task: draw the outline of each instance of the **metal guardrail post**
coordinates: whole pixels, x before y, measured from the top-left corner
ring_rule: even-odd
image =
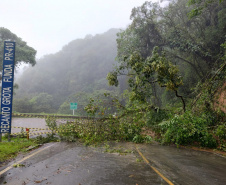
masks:
[[[26,128],[27,138],[29,141],[29,128]]]

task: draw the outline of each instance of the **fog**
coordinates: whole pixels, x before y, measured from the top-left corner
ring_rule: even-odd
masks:
[[[65,45],[71,41],[78,38],[83,38],[88,34],[94,35],[98,33],[102,33],[112,28],[125,28],[130,22],[130,14],[133,7],[141,6],[146,0],[113,0],[109,1],[103,0],[85,0],[81,1],[77,0],[38,0],[40,1],[32,0],[11,0],[9,1],[0,1],[0,17],[1,27],[5,27],[28,43],[27,44],[37,50],[37,58],[41,58],[44,55],[57,52]]]

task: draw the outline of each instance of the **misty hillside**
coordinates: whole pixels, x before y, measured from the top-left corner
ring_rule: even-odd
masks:
[[[112,68],[115,63],[115,58],[117,54],[116,39],[116,35],[119,30],[117,29],[111,29],[105,33],[93,36],[89,35],[83,39],[79,39],[72,41],[61,49],[58,53],[45,56],[37,61],[37,65],[26,70],[16,83],[20,86],[16,91],[14,106],[14,110],[20,112],[30,112],[33,106],[37,108],[31,112],[56,112],[64,101],[67,100],[68,96],[81,92],[86,93],[92,93],[96,90],[104,89],[111,90],[114,88],[108,86],[106,78],[107,74]],[[40,96],[45,105],[38,105]],[[18,104],[23,104],[23,107],[21,106]],[[24,104],[28,104],[26,107]]]
[[[210,1],[202,0],[198,1],[190,0],[174,0],[169,6],[161,7],[159,3],[147,1],[141,6],[132,9],[130,18],[132,23],[123,30],[111,29],[105,33],[93,36],[88,35],[83,39],[74,40],[64,47],[58,53],[45,56],[38,61],[36,65],[26,70],[18,81],[19,89],[16,89],[13,101],[13,111],[24,113],[53,113],[72,114],[69,104],[73,102],[78,104],[78,108],[75,112],[76,116],[86,116],[105,119],[93,119],[92,127],[85,127],[81,130],[81,124],[67,124],[61,129],[67,141],[78,137],[85,140],[86,144],[109,140],[141,142],[151,142],[155,140],[165,144],[174,144],[179,147],[189,145],[213,148],[226,151],[225,97],[226,73],[226,1],[218,0]],[[30,47],[25,47],[26,43],[17,38],[23,44],[19,45],[17,64],[27,58],[27,63],[35,64],[34,58],[36,51]],[[9,35],[11,39],[16,37],[9,30],[2,28],[0,32],[0,37],[6,39],[5,35]],[[3,96],[3,102],[7,99]]]

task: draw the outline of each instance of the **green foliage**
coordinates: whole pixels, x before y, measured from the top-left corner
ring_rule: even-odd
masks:
[[[147,137],[146,135],[144,139],[145,143],[151,143],[153,141],[152,137],[147,135]]]
[[[136,162],[143,162],[143,159],[138,159],[137,157]]]
[[[141,135],[135,135],[132,141],[135,143],[143,143],[144,141],[144,137]]]
[[[29,146],[37,146],[37,145],[33,140],[29,140],[20,138],[11,138],[11,142],[7,142],[3,137],[3,142],[0,142],[0,162],[2,162],[9,159],[14,157],[20,152],[25,152],[26,150]]]
[[[157,5],[150,2],[146,2],[140,7],[134,8],[131,14],[132,24],[125,30],[120,32],[117,39],[118,49],[118,65],[107,77],[110,85],[118,85],[117,77],[121,75],[127,75],[130,93],[128,93],[130,106],[126,106],[123,112],[128,116],[137,105],[137,102],[144,104],[154,105],[151,110],[146,107],[142,116],[147,120],[147,124],[157,133],[159,137],[163,136],[163,142],[181,144],[197,144],[201,146],[214,148],[218,145],[217,140],[221,137],[222,127],[215,131],[219,135],[215,136],[212,130],[217,125],[224,119],[220,110],[216,110],[217,93],[225,82],[225,31],[226,19],[225,15],[226,5],[225,1],[221,1],[215,0],[211,1],[199,0],[190,0],[190,7],[187,6],[187,0],[173,1],[169,7],[163,9]],[[177,98],[180,98],[185,112],[185,105],[191,103],[192,111],[187,108],[188,112],[182,115],[178,108],[178,101],[174,101],[171,94],[160,90],[160,87],[164,87],[174,92]],[[161,101],[156,101],[162,97],[163,107],[170,103],[172,112],[159,111],[154,111],[153,107],[161,107]],[[135,137],[135,141],[142,138],[139,134]],[[178,94],[186,95],[188,97],[185,102],[184,97]],[[178,114],[178,116],[172,118],[171,114]],[[188,102],[195,98],[193,102]],[[158,86],[153,85],[157,82]],[[193,17],[187,17],[188,14]]]
[[[196,98],[193,101],[191,105],[192,110],[197,113],[201,111],[202,112],[215,112],[215,116],[218,116],[219,118],[223,118],[225,113],[222,112],[222,107],[224,107],[222,100],[219,99],[219,94],[223,92],[225,90],[221,88],[224,87],[225,81],[226,75],[225,77],[226,69],[226,63],[224,60],[224,62],[218,70],[214,70],[210,73],[207,76],[207,80],[206,78],[205,82],[200,83],[194,88],[194,92],[192,93],[196,94]]]
[[[214,132],[219,139],[219,149],[225,151],[226,151],[226,124],[224,123],[222,123],[218,125],[214,131]]]
[[[157,5],[150,2],[146,2],[141,6],[133,9],[131,16],[132,23],[127,29],[120,32],[117,39],[118,49],[118,67],[108,75],[109,84],[114,85],[118,84],[117,77],[120,75],[127,75],[129,79],[128,82],[133,93],[133,99],[141,100],[145,101],[152,96],[151,103],[157,106],[161,106],[160,98],[164,92],[158,89],[161,88],[154,85],[154,82],[158,82],[160,86],[164,86],[168,89],[174,91],[177,97],[181,99],[185,111],[185,100],[177,94],[183,94],[190,98],[194,96],[191,89],[196,85],[198,81],[204,78],[207,73],[212,71],[212,69],[221,65],[222,52],[220,45],[225,42],[225,30],[226,18],[225,16],[226,4],[223,0],[220,5],[215,1],[191,1],[191,4],[198,4],[201,8],[205,2],[207,3],[204,13],[190,20],[187,15],[193,8],[187,6],[187,0],[181,0],[179,1],[173,1],[169,7],[162,8]],[[156,52],[156,45],[159,49],[161,55]],[[181,86],[183,77],[184,86]],[[153,99],[158,101],[153,101]]]
[[[70,110],[70,103],[72,102],[76,102],[78,104],[77,109],[76,111],[75,109],[75,115],[84,116],[86,116],[86,112],[84,110],[84,106],[88,104],[89,100],[92,95],[92,93],[82,92],[81,93],[80,91],[76,93],[71,95],[61,104],[59,109],[58,110],[59,113],[68,114],[72,114],[72,110]]]
[[[6,140],[7,140],[9,136],[9,135],[10,134],[6,133],[1,137]]]
[[[208,115],[204,114],[197,116],[194,115],[189,112],[187,112],[184,114],[179,116],[177,115],[169,121],[159,125],[162,129],[164,134],[163,138],[163,142],[166,143],[174,143],[178,145],[182,145],[192,144],[195,142],[200,142],[201,146],[213,148],[217,146],[217,143],[212,134],[208,132],[208,127],[211,123],[210,117]]]
[[[207,0],[209,1],[201,0],[189,0],[188,3],[189,7],[190,6],[194,5],[195,6],[188,14],[189,18],[192,18],[197,16],[203,13],[203,11],[209,7],[211,7],[212,4],[221,3],[224,1],[222,0]]]
[[[78,107],[75,113],[78,116],[87,116],[87,114],[90,116],[94,116],[103,117],[107,115],[105,114],[113,113],[113,111],[115,111],[113,100],[117,97],[118,93],[114,91],[106,90],[103,89],[99,90],[95,90],[94,92],[90,93],[83,92],[79,92],[68,97],[68,99],[61,105],[59,111],[57,112],[71,114],[72,110],[69,109],[69,106],[70,102],[74,102],[78,103]]]
[[[84,108],[85,111],[89,116],[94,117],[96,116],[100,118],[101,117],[107,117],[117,112],[117,110],[120,106],[123,107],[121,104],[119,99],[116,93],[109,91],[96,91],[94,95],[94,92],[93,94],[89,100],[89,102]]]
[[[157,75],[157,80],[160,86],[163,86],[170,90],[174,91],[178,89],[179,86],[183,84],[182,79],[182,77],[178,74],[179,72],[178,68],[169,61],[164,55],[160,56],[158,52],[158,47],[155,47],[153,50],[152,58],[148,59],[151,63],[151,69],[152,67],[153,71],[156,71]]]
[[[52,133],[51,135],[53,136],[56,132],[58,129],[56,121],[56,117],[52,116],[47,116],[46,120],[45,118],[46,124],[48,126]]]
[[[67,100],[61,104],[58,110],[58,113],[63,114],[71,114],[72,112],[72,110],[70,110],[70,103],[72,103],[72,100],[71,102]],[[76,113],[74,114],[77,114],[77,110]]]
[[[29,99],[25,97],[26,98],[21,99],[23,98],[19,99],[14,99],[13,102],[13,110],[23,113],[30,113],[34,112],[32,108],[33,108],[33,104],[29,101]]]
[[[43,112],[48,113],[54,112],[52,106],[53,102],[53,98],[52,95],[50,95],[46,93],[41,93],[36,96],[35,96],[30,100],[28,101],[31,103],[33,112],[39,113]]]
[[[139,123],[137,124],[133,122],[128,123],[124,122],[122,122],[118,124],[115,128],[113,126],[113,130],[115,133],[115,135],[118,140],[126,140],[130,141],[133,140],[134,136],[139,135],[140,135],[141,131],[143,125]],[[124,119],[120,121],[122,121],[126,120],[126,119],[126,118],[122,118]],[[118,126],[119,131],[116,131],[116,130]],[[129,118],[127,118],[128,121],[129,121]]]
[[[64,141],[72,142],[76,141],[78,137],[77,126],[76,124],[70,123],[65,123],[67,124],[63,124],[59,125],[58,132],[58,134],[61,140]]]
[[[117,118],[113,118],[113,117],[106,119],[90,119],[73,122],[59,125],[58,132],[58,134],[61,139],[61,140],[68,141],[73,142],[71,141],[76,141],[78,138],[83,140],[86,144],[92,144],[110,140],[127,141],[132,141],[133,139],[136,135],[140,135],[143,124],[139,123],[136,122],[136,120],[132,120],[135,122],[130,122],[129,115],[128,117],[124,117],[119,119]],[[147,142],[149,138],[147,138]]]
[[[217,142],[215,138],[214,138],[212,134],[208,133],[206,133],[206,134],[202,136],[199,138],[200,144],[202,147],[215,148],[217,147]]]
[[[151,127],[152,126],[164,121],[168,120],[171,116],[170,112],[162,109],[156,108],[154,109],[152,109],[147,112],[147,118],[146,125]]]
[[[145,143],[143,142],[147,143],[151,143],[152,142],[152,138],[150,136],[136,135],[135,135],[132,141],[135,143]]]
[[[54,104],[52,95],[45,93],[41,93],[37,95],[32,97],[30,95],[26,97],[22,98],[15,98],[13,102],[14,103],[13,110],[17,112],[24,113],[51,113],[56,112],[56,111],[53,106],[53,104]]]
[[[144,101],[148,101],[151,96],[150,89],[153,85],[156,81],[160,87],[166,87],[166,89],[171,90],[175,92],[177,97],[179,97],[182,99],[184,111],[185,111],[185,103],[182,96],[179,96],[177,92],[179,86],[183,85],[182,78],[178,73],[179,73],[178,67],[174,65],[162,54],[162,56],[158,53],[159,47],[153,47],[152,57],[149,57],[145,60],[138,52],[134,52],[130,57],[125,60],[126,65],[132,69],[132,72],[128,74],[129,78],[128,82],[131,89],[133,93],[131,93],[131,98],[134,100]],[[120,75],[120,68],[115,71],[110,73],[109,73],[107,78],[110,85],[117,85],[117,74]]]
[[[25,167],[25,165],[21,164],[14,164],[13,167],[16,168],[21,167]]]
[[[94,116],[95,116],[95,115],[98,110],[98,109],[97,105],[92,104],[94,103],[94,98],[93,100],[91,97],[90,102],[87,106],[85,106],[84,110],[89,114],[87,115]]]
[[[26,42],[25,42],[15,34],[13,33],[9,30],[5,28],[1,27],[0,28],[0,51],[4,51],[3,50],[4,45],[3,47],[4,42],[2,41],[11,40],[16,42],[15,65],[16,66],[20,64],[22,62],[30,64],[33,66],[36,64],[35,55],[36,57],[36,49],[35,51],[32,47],[28,46]],[[4,61],[3,60],[3,56],[1,53],[0,57],[0,61]],[[0,64],[0,68],[2,71],[2,62]]]
[[[226,140],[226,123],[221,124],[223,125],[218,125],[215,132],[216,132],[216,135],[220,138],[218,139],[225,140]]]
[[[47,136],[43,137],[42,135],[38,136],[34,139],[34,142],[38,144],[43,144],[51,142],[57,142],[60,140],[52,134],[47,134]]]
[[[116,72],[110,72],[109,74],[108,72],[107,79],[110,86],[116,86],[117,88],[119,81],[118,83],[117,74]]]
[[[25,130],[23,129],[25,128],[21,128],[20,135],[17,136],[20,138],[26,138],[27,136],[27,134]]]

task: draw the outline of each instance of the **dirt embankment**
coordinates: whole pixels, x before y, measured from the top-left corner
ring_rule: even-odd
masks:
[[[218,90],[215,96],[215,101],[214,105],[215,109],[219,109],[218,108],[224,112],[225,114],[226,112],[226,82],[225,82],[222,87]]]

